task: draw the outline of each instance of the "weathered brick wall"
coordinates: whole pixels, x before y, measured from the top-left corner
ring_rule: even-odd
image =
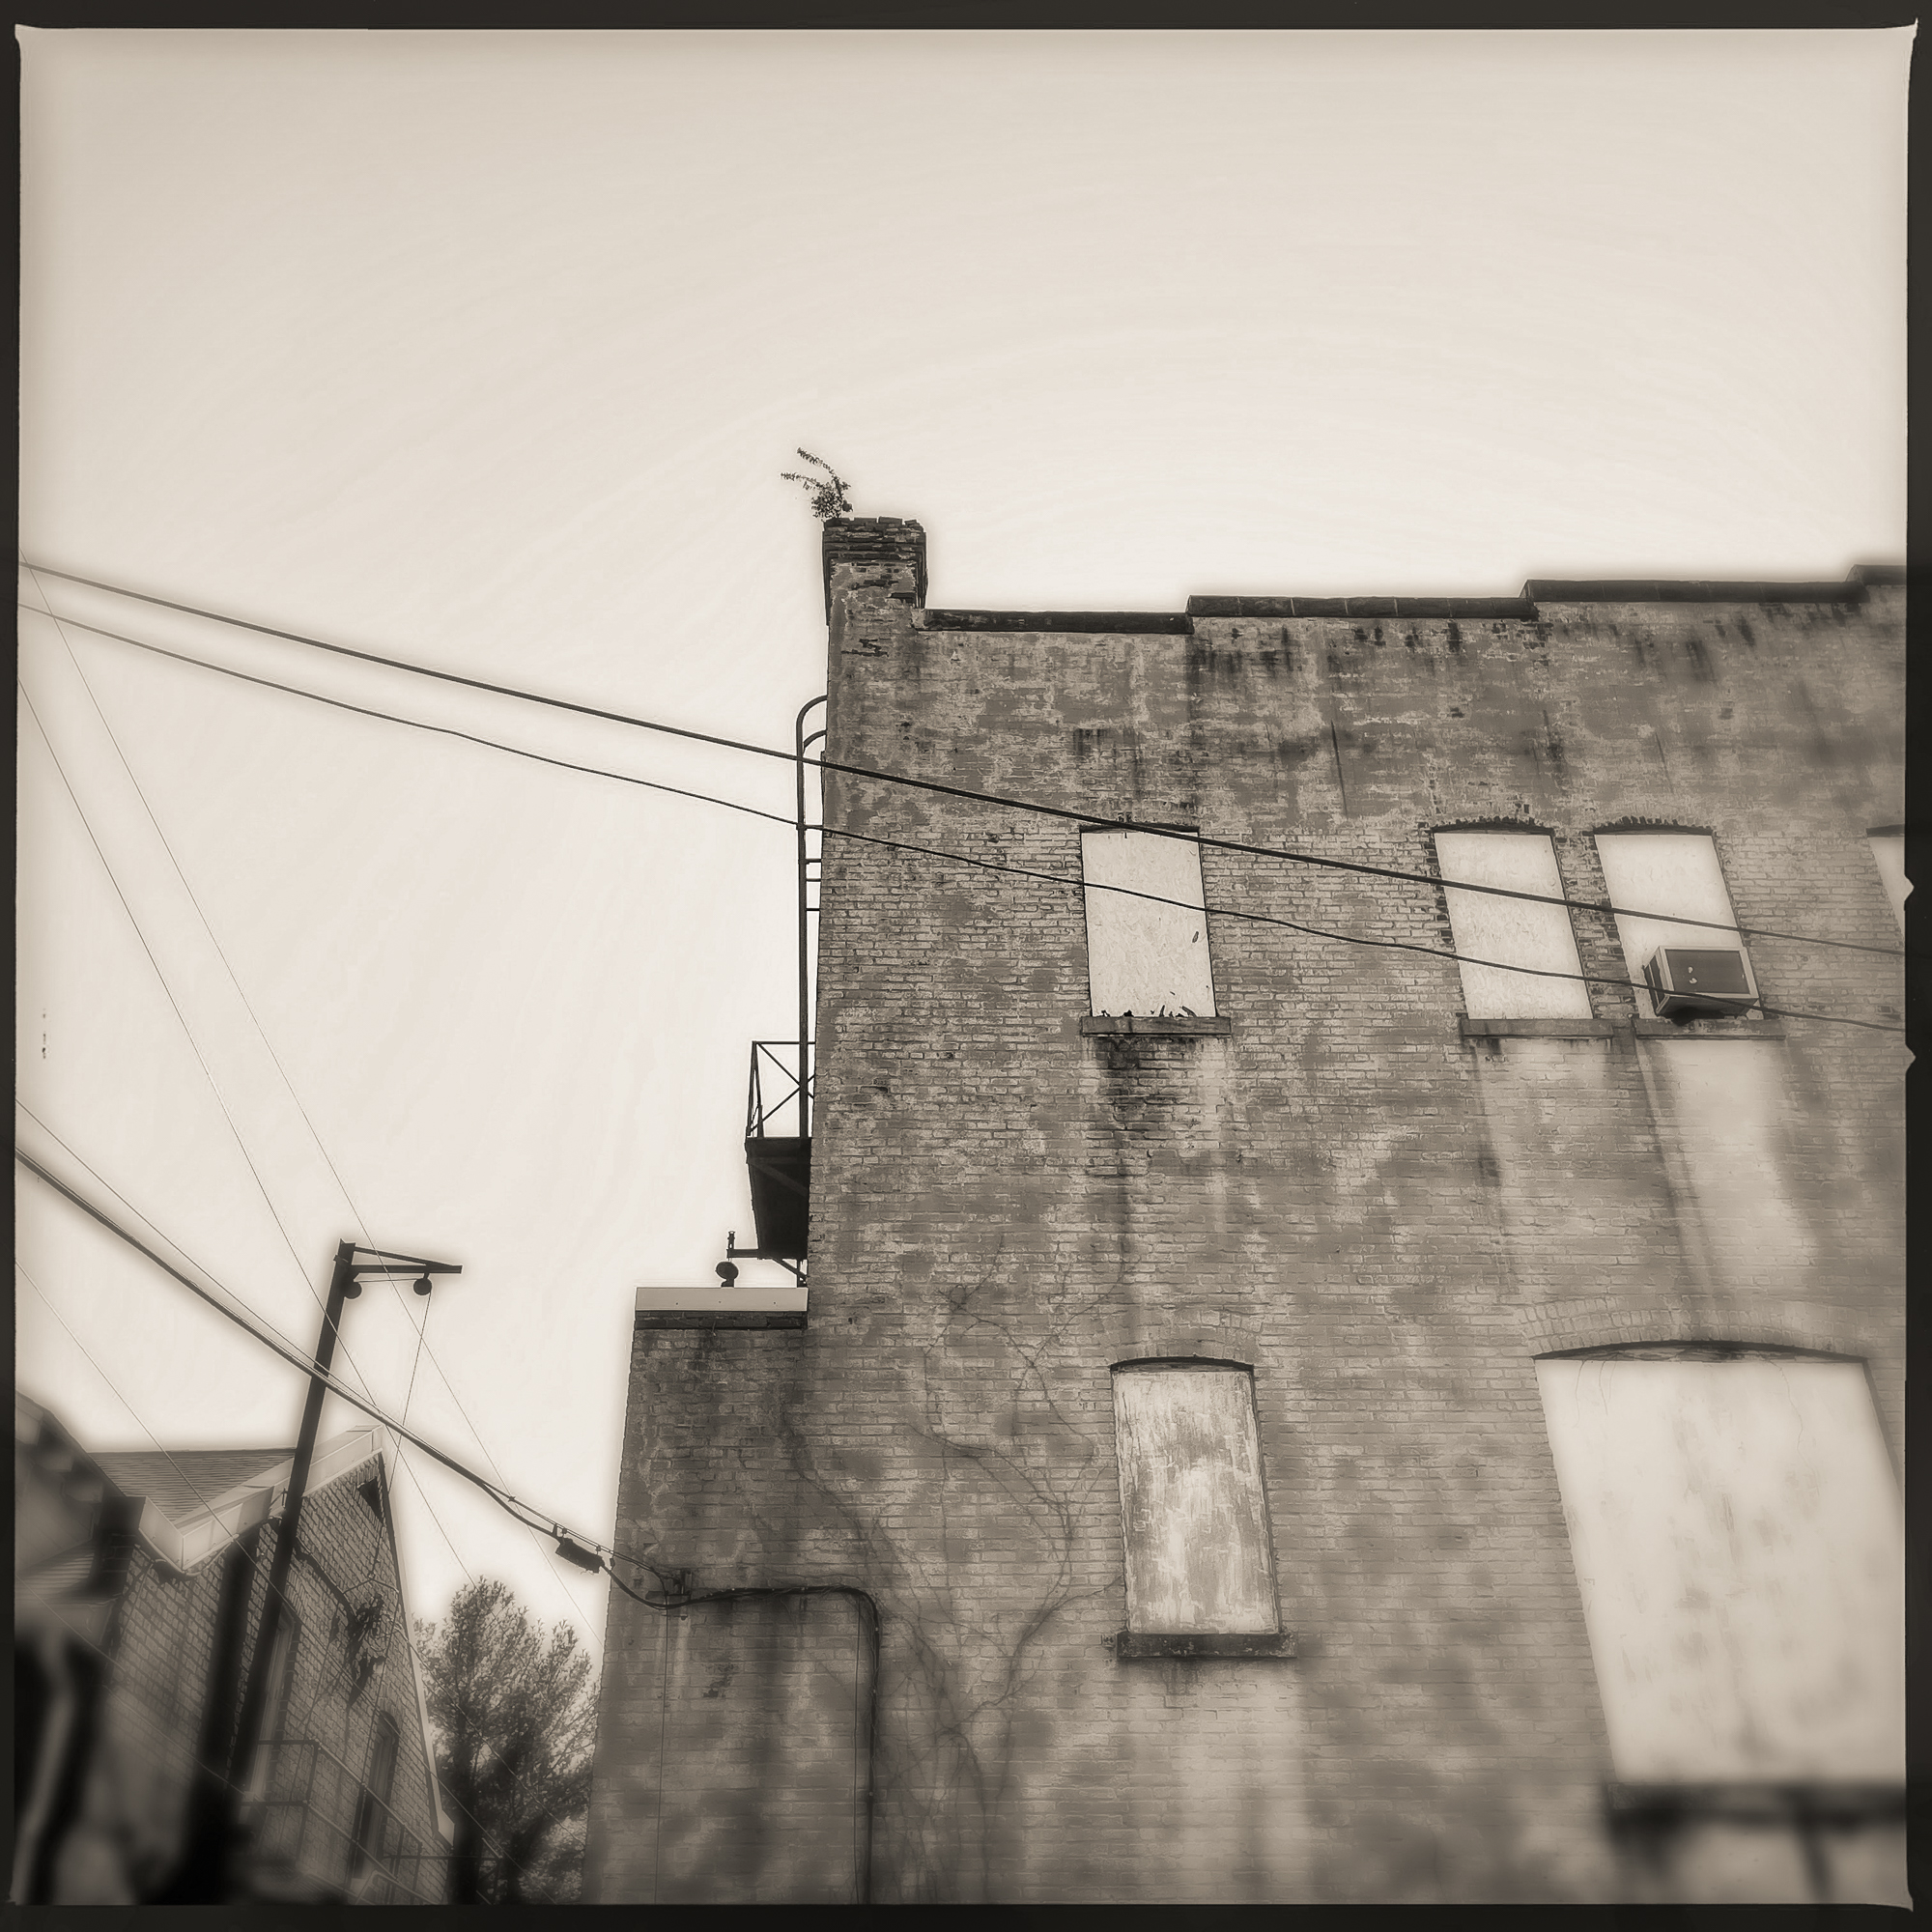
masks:
[[[446,1847],[437,1832],[392,1543],[359,1491],[380,1475],[374,1461],[306,1497],[289,1593],[300,1626],[282,1736],[316,1742],[345,1767],[345,1803],[334,1803],[336,1772],[319,1763],[311,1789],[318,1802],[306,1850],[322,1844],[346,1864],[346,1842],[320,1823],[323,1812],[344,1829],[354,1824],[354,1787],[367,1768],[377,1719],[386,1714],[398,1727],[398,1750],[389,1805],[427,1856],[420,1886],[433,1898],[442,1896]],[[169,1858],[178,1847],[209,1683],[224,1567],[218,1558],[183,1577],[159,1563],[137,1557],[124,1600],[117,1609],[111,1680],[103,1726],[121,1777],[125,1807],[156,1860]],[[277,1524],[250,1534],[256,1561],[248,1613],[249,1654],[260,1623]],[[280,1766],[261,1766],[274,1797],[291,1796],[310,1777],[302,1753],[291,1752]],[[361,1644],[352,1641],[351,1612],[373,1599],[381,1602],[380,1617]],[[417,1884],[414,1865],[402,1875]]]
[[[1747,1041],[1635,1038],[1628,989],[1593,988],[1605,1038],[1463,1040],[1454,963],[1209,914],[1220,1037],[1082,1037],[1087,980],[1075,824],[828,774],[826,823],[1075,881],[1071,888],[828,838],[822,892],[810,1326],[797,1334],[637,1335],[617,1543],[711,1586],[838,1580],[871,1590],[882,1616],[872,1893],[876,1899],[1617,1899],[1637,1885],[1603,1824],[1605,1736],[1532,1364],[1540,1351],[1631,1339],[1782,1341],[1867,1355],[1894,1454],[1902,1421],[1900,1038],[1792,1018]],[[1571,895],[1605,897],[1590,833],[1628,822],[1711,832],[1741,921],[1895,948],[1898,935],[1862,835],[1902,817],[1902,591],[1879,585],[1864,602],[1539,605],[1536,616],[1196,616],[1191,633],[923,629],[918,526],[831,526],[830,758],[1083,810],[1416,871],[1434,870],[1433,830],[1480,821],[1548,829]],[[1162,1352],[1251,1362],[1283,1622],[1301,1636],[1294,1661],[1115,1660],[1125,1603],[1109,1367]],[[1367,939],[1446,949],[1447,909],[1436,888],[1205,849],[1207,903]],[[649,1849],[613,1853],[633,1827],[607,1769],[654,1754],[651,1613],[613,1596],[587,1895],[644,1897]],[[1898,1020],[1897,961],[1754,938],[1750,957],[1770,1006]],[[1772,1116],[1744,1122],[1744,1153],[1702,1146],[1673,1110],[1684,1052],[1740,1055]],[[1626,976],[1610,920],[1574,916],[1585,971]],[[1803,1236],[1796,1260],[1757,1236],[1767,1200]],[[1741,1167],[1763,1161],[1752,1197],[1726,1203]]]
[[[796,1593],[698,1599],[630,1623],[624,1637],[625,1728],[653,1727],[652,1749],[609,1764],[610,1804],[624,1825],[602,1849],[603,1896],[653,1903],[848,1903],[858,1898],[869,1827],[871,1659],[868,1613],[844,1595]]]

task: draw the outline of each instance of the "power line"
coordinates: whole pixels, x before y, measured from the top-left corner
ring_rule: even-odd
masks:
[[[213,1504],[201,1492],[172,1454],[148,1426],[126,1395],[67,1321],[49,1296],[16,1257],[14,1267],[133,1420],[142,1433],[166,1461],[175,1474],[220,1529]]]
[[[368,1244],[373,1248],[375,1244],[367,1224],[294,1085],[286,1067],[274,1048],[206,913],[140,781],[73,649],[61,618],[48,605],[46,613],[54,623],[80,683],[149,818],[191,904],[219,958],[246,1012],[312,1139]],[[417,1489],[425,1509],[446,1541],[447,1537],[431,1502],[418,1483]],[[345,1343],[344,1357],[366,1390],[371,1386]],[[418,1335],[416,1361],[418,1366],[426,1335],[428,1310],[425,1306]],[[408,1314],[400,1290],[392,1278],[384,1277],[392,1293]],[[412,1365],[410,1392],[403,1405],[403,1418],[406,1422],[415,1378],[415,1365]],[[322,1304],[304,1271],[304,1281],[319,1308]],[[35,576],[35,587],[43,604],[47,603],[44,591]],[[399,1450],[397,1459],[399,1466],[407,1466],[406,1452]],[[445,1386],[449,1386],[447,1376],[442,1371],[440,1363],[436,1363],[439,1374],[443,1376]],[[454,1400],[455,1394],[452,1386],[450,1392]]]
[[[805,758],[802,762],[819,769],[1080,823],[1087,828],[1131,830],[1195,842],[1204,846],[1341,870],[1621,917],[1664,921],[1679,924],[1897,957],[1907,956],[1898,950],[1753,925],[1631,910],[1610,904],[1489,885],[1452,881],[1431,874],[1147,825],[826,759]],[[796,753],[613,711],[350,647],[22,560],[25,569],[200,618],[366,663],[576,714],[797,765],[801,760]]]
[[[16,1095],[14,1104],[100,1186],[171,1246],[211,1281],[215,1279],[213,1273],[162,1232],[130,1201],[111,1185],[22,1099]],[[265,1317],[248,1310],[248,1316],[271,1335],[284,1349],[299,1352],[299,1345],[279,1330]]]
[[[290,1253],[307,1294],[322,1305],[292,1237],[183,1010],[91,824],[23,681],[16,678],[17,689],[45,744],[56,770],[116,895],[123,908],[217,1101],[238,1147]],[[345,1347],[344,1353],[350,1368],[367,1390],[367,1380]]]
[[[1641,982],[1611,975],[1575,973],[1492,960],[1406,941],[1370,938],[1239,908],[1196,903],[1026,867],[1010,866],[900,840],[822,825],[812,828],[827,836],[921,855],[974,867],[1041,880],[1067,889],[1110,893],[1221,918],[1264,923],[1353,945],[1414,952],[1433,958],[1577,982],[1647,990]],[[361,716],[454,738],[535,762],[713,805],[795,829],[794,819],[735,801],[555,757],[448,726],[385,712],[235,668],[68,618],[74,628],[177,662]],[[1807,1019],[1892,1033],[1906,1032],[1902,1026],[1760,1004],[1760,1009],[1770,1016]],[[1455,889],[1504,894],[1504,889],[1463,885],[1419,874],[1397,873],[1392,876],[1420,879]],[[1264,856],[1282,856],[1263,847],[1246,848],[1226,841],[1201,840]],[[1503,895],[1566,905],[1588,904],[1514,892]],[[1061,816],[1093,823],[1081,814],[1060,811]],[[1005,803],[988,794],[961,794]],[[1677,922],[1709,925],[1714,922]],[[1761,928],[1721,928],[1757,931]]]
[[[571,1529],[490,1481],[381,1411],[370,1400],[356,1394],[330,1375],[318,1375],[313,1363],[252,1321],[237,1313],[34,1158],[16,1144],[14,1153],[16,1161],[265,1347],[309,1378],[321,1380],[327,1390],[482,1491],[509,1514],[532,1530],[542,1527],[594,1551],[607,1554],[610,1547]],[[222,1292],[238,1302],[240,1298],[224,1288]]]
[[[48,606],[44,612],[54,624],[84,690],[113,748],[150,820],[201,923],[215,951],[245,1010],[299,1115],[322,1157],[357,1224],[367,1243],[373,1247],[374,1243],[366,1221],[362,1215],[312,1120],[296,1090],[293,1082],[268,1036],[267,1032],[248,998],[152,806],[143,787],[99,703],[72,648],[71,642],[67,634],[65,620]],[[428,1350],[431,1361],[457,1409],[469,1429],[477,1446],[500,1481],[502,1472],[484,1441],[480,1433],[455,1388],[454,1384],[434,1350]],[[577,1602],[567,1585],[539,1543],[539,1553],[545,1555],[547,1573],[553,1577],[556,1585],[565,1595],[567,1605],[573,1615],[583,1616],[587,1614],[581,1604]],[[420,1324],[411,1323],[417,1328],[417,1340],[416,1364],[412,1367],[410,1390],[406,1396],[403,1407],[403,1419],[407,1420],[408,1409],[412,1394],[416,1370],[426,1346],[426,1334],[428,1311],[425,1307]],[[345,1343],[343,1347],[344,1356],[350,1368],[366,1390],[370,1389],[368,1378],[361,1370]],[[436,1517],[434,1506],[418,1482],[417,1490],[426,1510],[447,1542],[447,1535],[440,1522]],[[393,1279],[385,1278],[386,1284],[397,1302],[403,1309],[407,1320],[410,1312],[399,1288]],[[29,574],[34,580],[36,589],[44,606],[47,602],[44,591],[31,566],[28,566]],[[305,1286],[319,1308],[322,1304],[313,1285],[308,1281],[305,1268],[302,1272]],[[137,936],[141,936],[138,921],[134,921],[134,915],[124,895],[122,901],[136,928]],[[162,978],[163,990],[167,990],[165,977],[160,975],[159,966],[150,948],[149,955],[156,968],[156,974]],[[300,1267],[299,1257],[296,1256],[293,1242],[284,1226],[283,1236]],[[61,773],[64,781],[68,786],[70,796],[74,798],[76,811],[80,810],[77,799],[73,793],[71,784],[67,781],[64,769]],[[399,1450],[397,1459],[399,1466],[407,1466],[406,1451]],[[229,1119],[231,1129],[236,1135],[239,1145],[241,1138],[239,1129],[230,1114]],[[266,1184],[257,1171],[256,1176],[258,1184],[263,1189],[265,1201],[268,1199]],[[54,757],[57,769],[61,767],[58,754],[53,753],[50,737],[47,741],[49,752]],[[204,1058],[201,1062],[213,1087],[214,1081]],[[104,867],[107,862],[97,838],[95,843]],[[177,1004],[176,1010],[185,1030],[186,1032],[186,1021]],[[40,726],[43,736],[46,737],[45,727],[36,713],[36,722]],[[248,1158],[245,1145],[242,1150],[244,1158]],[[189,1033],[190,1045],[194,1045],[193,1037]],[[270,1204],[271,1213],[275,1212],[271,1200]],[[109,872],[110,882],[114,882],[110,867]],[[279,1215],[276,1214],[277,1224],[281,1226]],[[26,690],[22,684],[21,689],[24,697]],[[92,828],[88,827],[91,838],[93,838]],[[249,1164],[253,1172],[254,1166],[251,1158]],[[216,1093],[217,1100],[221,1098],[217,1088]],[[84,624],[75,628],[88,629]],[[82,812],[83,824],[87,823]],[[197,1058],[201,1057],[197,1046]],[[29,699],[29,709],[33,708]],[[227,1112],[224,1101],[223,1110]],[[118,883],[115,888],[119,893]],[[172,993],[169,996],[172,1004]],[[143,936],[144,947],[146,942]]]
[[[165,1460],[176,1475],[213,1520],[214,1514],[213,1504],[201,1492],[181,1464],[146,1423],[132,1404],[62,1315],[58,1308],[26,1268],[16,1258],[14,1264],[15,1268],[107,1386],[150,1441]],[[486,1847],[500,1860],[507,1861],[508,1855],[489,1837],[479,1820],[451,1794],[446,1794],[475,1824]],[[412,1637],[406,1636],[406,1644],[421,1665],[427,1665],[427,1659]],[[466,1704],[460,1707],[474,1719],[474,1709]],[[319,1691],[309,1704],[310,1711],[323,1693]],[[451,1548],[461,1567],[462,1559],[452,1543]],[[431,1774],[436,1776],[436,1770],[432,1763]],[[417,1480],[412,1471],[412,1481]],[[465,1575],[469,1576],[466,1565]],[[438,1528],[442,1528],[439,1520]]]

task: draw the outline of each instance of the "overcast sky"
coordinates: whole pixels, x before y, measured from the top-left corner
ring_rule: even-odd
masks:
[[[407,660],[779,746],[826,675],[816,525],[785,470],[803,442],[850,479],[856,511],[923,520],[935,605],[1178,610],[1189,593],[1512,593],[1528,575],[1822,577],[1904,554],[1904,121],[1910,30],[1799,33],[522,34],[24,32],[21,554],[33,560]],[[709,1283],[728,1228],[752,1239],[741,1143],[748,1042],[795,1033],[791,836],[781,827],[257,690],[23,616],[19,788],[19,1096],[108,1186],[307,1352],[334,1243],[344,1236],[462,1263],[428,1306],[376,1286],[350,1309],[345,1347],[384,1406],[570,1524],[611,1536],[636,1287]],[[302,1380],[28,1178],[18,1192],[17,1378],[97,1447],[292,1442]],[[331,659],[21,573],[21,601],[341,696],[789,813],[788,771]],[[397,1510],[414,1609],[439,1616],[465,1574],[497,1576],[601,1646],[603,1585],[564,1569],[459,1482],[412,1456]],[[107,1198],[34,1121],[15,1115],[24,1147]]]

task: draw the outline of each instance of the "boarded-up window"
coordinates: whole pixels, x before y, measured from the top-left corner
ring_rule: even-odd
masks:
[[[1616,923],[1630,980],[1642,985],[1644,965],[1663,945],[1676,949],[1747,952],[1741,933],[1719,928],[1732,924],[1735,918],[1711,837],[1700,834],[1654,833],[1609,834],[1597,834],[1596,841],[1611,904],[1638,914],[1663,913],[1663,918],[1617,916]],[[1655,1016],[1655,1006],[1647,989],[1635,994],[1639,1014]],[[1681,923],[1683,920],[1718,922],[1718,925]]]
[[[1875,828],[1866,835],[1885,891],[1902,933],[1905,922],[1905,900],[1913,889],[1905,870],[1904,837],[1902,827]]]
[[[1137,1632],[1275,1633],[1279,1628],[1262,1485],[1251,1375],[1243,1368],[1192,1363],[1126,1366],[1114,1372],[1115,1414],[1125,1542],[1129,1629]]]
[[[1133,831],[1095,831],[1081,835],[1092,1011],[1095,1014],[1185,1015],[1213,1016],[1215,1011],[1199,847],[1192,838]]]
[[[1900,1781],[1904,1775],[1903,1527],[1899,1492],[1861,1366],[1839,1360],[1688,1350],[1538,1361],[1539,1380],[1616,1774],[1625,1782]]]
[[[1450,888],[1446,893],[1455,952],[1465,956],[1460,966],[1466,1010],[1470,1017],[1588,1017],[1592,1010],[1585,983],[1578,978],[1552,978],[1502,968],[1525,966],[1546,974],[1580,975],[1581,967],[1566,907]],[[1481,831],[1436,833],[1438,869],[1443,879],[1561,897],[1562,886],[1550,838],[1541,832]],[[1496,961],[1501,965],[1476,965],[1473,960]]]

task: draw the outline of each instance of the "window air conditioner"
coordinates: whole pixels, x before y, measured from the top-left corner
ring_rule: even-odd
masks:
[[[1736,1015],[1756,1005],[1757,996],[1744,953],[1736,950],[1713,950],[1662,947],[1644,964],[1644,976],[1659,1016],[1680,1020],[1702,1015]]]

